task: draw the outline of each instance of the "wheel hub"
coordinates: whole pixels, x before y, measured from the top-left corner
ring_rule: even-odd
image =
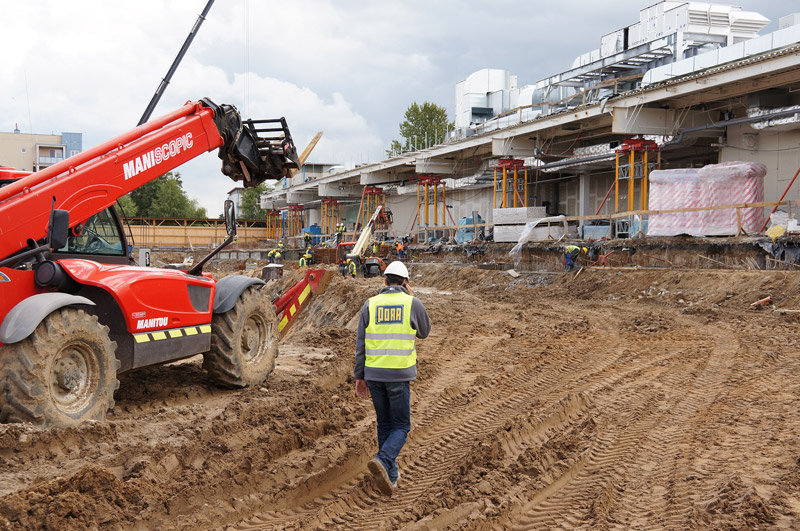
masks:
[[[251,361],[258,357],[260,345],[264,334],[259,321],[251,317],[251,318],[247,320],[242,333],[242,350],[245,354],[246,360]]]
[[[58,362],[54,368],[54,374],[56,383],[64,390],[69,392],[74,391],[80,386],[81,372],[75,360],[70,358],[66,359],[62,358]]]
[[[89,348],[81,343],[76,342],[66,346],[56,355],[51,369],[50,386],[50,393],[57,407],[64,412],[71,412],[78,411],[90,401],[97,384],[96,380],[98,367]]]

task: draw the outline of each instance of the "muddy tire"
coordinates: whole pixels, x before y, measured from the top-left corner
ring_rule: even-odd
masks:
[[[217,385],[228,387],[243,387],[260,384],[267,380],[274,367],[278,351],[278,323],[274,306],[266,296],[252,286],[243,292],[232,309],[222,314],[215,314],[212,319],[211,350],[204,354],[203,366]]]
[[[109,339],[109,328],[99,323],[97,317],[75,308],[63,308],[48,315],[29,337],[17,343],[3,346],[0,352],[0,422],[30,422],[43,427],[69,426],[85,420],[105,420],[107,411],[114,405],[113,393],[120,386],[117,377],[119,362],[115,357],[116,343]]]

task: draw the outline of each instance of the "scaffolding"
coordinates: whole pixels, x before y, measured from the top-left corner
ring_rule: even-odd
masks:
[[[265,218],[267,231],[266,237],[269,239],[279,239],[281,234],[282,224],[282,219],[280,211],[276,210],[267,211],[266,220]]]
[[[493,208],[498,208],[498,192],[500,192],[501,198],[501,204],[499,208],[508,208],[509,206],[516,208],[519,206],[527,207],[528,199],[528,172],[524,165],[524,160],[511,158],[498,159],[497,165],[494,168],[494,179]],[[501,170],[501,179],[498,184],[498,170]],[[519,179],[519,170],[523,170],[523,178]],[[511,193],[511,201],[508,200],[509,193]],[[509,171],[513,177],[509,180]],[[523,191],[520,195],[520,187]]]
[[[655,141],[641,139],[626,139],[616,151],[615,156],[615,213],[626,212],[633,212],[636,208],[635,199],[637,191],[636,183],[638,182],[639,204],[639,210],[647,210],[648,202],[648,181],[650,172],[660,168],[660,149]],[[616,235],[630,233],[633,229],[636,233],[643,232],[643,226],[635,227],[633,219],[625,219],[619,218],[617,222]],[[623,184],[627,180],[627,187]]]
[[[411,226],[413,232],[419,221],[419,230],[425,232],[422,240],[427,240],[428,232],[431,231],[437,236],[436,231],[441,231],[448,230],[446,219],[446,212],[453,223],[453,227],[457,225],[453,219],[452,215],[447,208],[446,201],[446,188],[445,183],[440,177],[430,176],[420,176],[417,182],[417,212]],[[432,221],[430,216],[431,212],[429,207],[433,207],[433,216]],[[441,220],[439,214],[439,204],[441,201]],[[441,185],[441,194],[438,192]]]
[[[365,227],[375,211],[379,206],[383,207],[385,212],[386,204],[386,197],[383,189],[379,187],[369,186],[365,186],[362,193],[361,206],[359,216],[359,223],[356,229],[356,234],[358,227]]]
[[[341,219],[341,206],[337,200],[332,198],[321,198],[321,233],[327,237],[331,236],[335,231]]]
[[[287,236],[290,237],[298,235],[302,230],[304,226],[304,209],[303,205],[295,204],[288,205],[287,218]]]

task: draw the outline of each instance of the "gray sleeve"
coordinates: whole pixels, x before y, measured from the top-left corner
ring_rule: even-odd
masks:
[[[365,331],[369,321],[369,301],[366,301],[362,307],[357,329],[355,361],[353,374],[355,379],[364,379],[365,353]]]
[[[431,326],[429,316],[423,304],[418,298],[414,297],[412,301],[411,309],[410,324],[416,331],[416,337],[422,339],[426,338],[429,334]]]

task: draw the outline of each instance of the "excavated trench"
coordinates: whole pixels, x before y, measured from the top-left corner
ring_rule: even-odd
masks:
[[[433,326],[429,339],[418,342],[420,378],[412,384],[412,431],[399,461],[402,477],[391,499],[380,494],[366,474],[366,465],[377,449],[372,404],[354,397],[352,377],[356,314],[366,298],[376,292],[382,280],[334,277],[281,342],[277,367],[266,384],[243,390],[220,390],[211,384],[197,359],[124,373],[107,422],[43,431],[28,425],[0,425],[0,528],[86,528],[375,529],[465,529],[761,527],[797,528],[800,522],[800,379],[799,343],[800,272],[685,268],[589,268],[567,274],[538,273],[518,264],[519,277],[492,266],[411,263],[412,288],[429,310]],[[268,283],[266,296],[277,294],[302,274],[290,267],[282,280]],[[463,257],[418,250],[411,255],[418,260],[468,261]],[[216,267],[217,276],[237,271],[233,263]],[[755,307],[751,303],[769,296],[772,303]],[[478,263],[491,261],[486,254],[474,255]],[[556,250],[547,257],[558,266]]]

